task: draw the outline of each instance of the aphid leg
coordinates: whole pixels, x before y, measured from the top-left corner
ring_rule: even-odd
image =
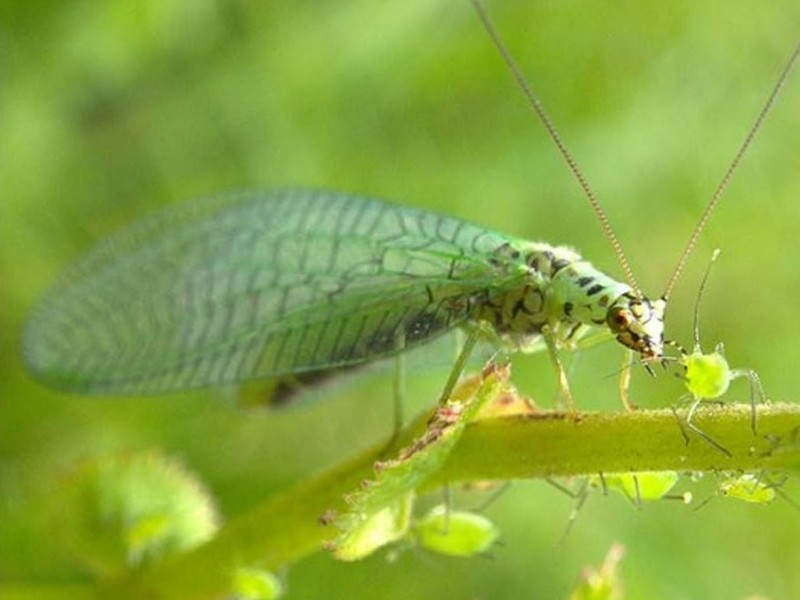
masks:
[[[542,328],[542,335],[546,343],[549,355],[557,373],[558,382],[560,394],[560,398],[566,408],[573,418],[577,418],[578,412],[575,407],[566,373],[558,351],[557,342],[549,325]]]
[[[641,493],[640,484],[638,475],[634,473],[632,477],[634,483],[635,493],[635,498],[629,498],[634,504],[637,509],[641,509],[643,505],[643,501]]]
[[[678,414],[677,409],[673,406],[669,407],[678,425],[686,446],[690,443],[690,439],[685,427],[683,421]]]
[[[788,479],[788,476],[784,475],[781,481],[771,484],[774,491],[778,495],[790,505],[794,510],[800,511],[800,504],[787,494],[783,487],[786,483]]]
[[[462,373],[465,365],[475,347],[480,336],[481,330],[477,327],[469,331],[447,380],[439,400],[439,405],[446,404]]]
[[[686,427],[727,456],[730,457],[733,455],[729,451],[692,422],[696,411],[700,404],[711,402],[717,404],[719,402],[707,400],[700,398],[696,398],[693,402],[687,414],[685,422]]]
[[[716,496],[716,493],[712,494],[711,494],[693,508],[693,511],[696,512],[700,510],[710,503]]]
[[[744,377],[748,379],[750,386],[751,422],[751,429],[754,435],[757,435],[757,403],[766,404],[766,397],[759,377],[757,373],[750,369],[744,369],[740,368],[731,370],[731,380]]]
[[[557,547],[562,547],[577,521],[580,512],[588,498],[590,493],[590,482],[589,477],[583,477],[577,490],[573,490],[558,482],[548,477],[545,481],[563,493],[574,499],[575,503],[568,517],[566,525],[556,544]]]
[[[601,472],[598,472],[597,476],[603,496],[608,497],[609,493],[608,487],[605,475]],[[589,481],[591,482],[591,478]]]
[[[495,487],[482,502],[470,510],[470,512],[477,513],[483,513],[512,487],[513,482],[509,480],[499,484],[493,484]]]
[[[627,349],[623,352],[622,366],[618,385],[618,392],[621,400],[627,412],[635,411],[637,407],[630,400],[629,394],[631,377],[631,364],[633,355],[631,350]]]

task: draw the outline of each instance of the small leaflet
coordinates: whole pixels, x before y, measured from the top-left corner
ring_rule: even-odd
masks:
[[[395,458],[375,463],[375,477],[363,483],[362,488],[347,496],[348,510],[344,513],[333,517],[333,523],[342,533],[328,545],[334,556],[342,560],[357,560],[367,556],[382,546],[401,539],[408,532],[413,491],[443,465],[469,422],[473,420],[483,406],[497,398],[508,386],[509,368],[489,364],[481,374],[466,379],[458,385],[449,399],[436,409],[424,432],[410,444],[399,451]]]

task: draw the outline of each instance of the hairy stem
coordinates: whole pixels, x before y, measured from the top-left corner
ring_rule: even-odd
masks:
[[[627,413],[583,413],[578,421],[567,415],[547,412],[530,416],[486,419],[470,424],[442,470],[431,477],[423,487],[431,489],[444,483],[527,478],[555,475],[577,475],[606,472],[657,470],[692,471],[737,470],[755,471],[766,470],[800,471],[800,404],[775,404],[759,408],[759,432],[756,438],[750,430],[750,406],[741,404],[699,410],[694,423],[731,453],[728,457],[710,444],[690,434],[688,445],[671,410],[645,410]],[[289,564],[320,549],[322,543],[338,533],[320,523],[320,517],[330,510],[341,510],[345,507],[344,496],[373,474],[373,463],[387,451],[383,445],[324,473],[301,483],[229,522],[215,539],[195,550],[175,557],[138,576],[106,585],[101,593],[106,597],[194,598],[215,597],[227,593],[235,567],[256,565],[272,569]],[[429,416],[424,415],[402,435],[400,445],[417,435]]]

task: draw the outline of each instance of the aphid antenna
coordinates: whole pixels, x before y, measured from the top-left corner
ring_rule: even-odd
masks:
[[[698,289],[694,310],[693,327],[694,351],[700,350],[700,330],[699,326],[700,310],[700,303],[713,265],[720,253],[720,249],[715,249],[708,264]]]
[[[521,69],[500,37],[480,0],[472,0],[473,5],[486,31],[528,102],[545,128],[589,202],[600,224],[605,236],[610,243],[628,284],[639,299],[643,296],[635,279],[629,262],[602,206],[562,139],[528,80],[525,77]]]
[[[795,510],[800,512],[800,504],[790,496],[783,488],[781,483],[774,485],[774,492],[781,497],[788,504]]]
[[[507,481],[493,489],[484,500],[470,510],[469,512],[481,514],[485,513],[487,509],[508,492],[511,488],[513,484],[511,481]]]
[[[774,104],[800,54],[800,42],[795,47],[780,74],[767,99],[729,165],[716,189],[712,195],[686,245],[670,278],[661,299],[667,300],[671,294],[680,275],[701,234],[707,225],[712,214],[729,184],[741,160]]]

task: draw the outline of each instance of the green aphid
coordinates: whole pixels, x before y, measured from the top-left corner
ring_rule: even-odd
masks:
[[[664,499],[674,487],[680,479],[680,475],[674,471],[641,471],[639,472],[605,473],[598,475],[589,475],[589,487],[602,489],[605,493],[610,490],[618,492],[638,506],[643,502]]]
[[[769,477],[767,473],[763,471],[758,473],[725,471],[717,474],[717,484],[715,494],[710,496],[697,506],[698,510],[719,496],[753,504],[772,504],[780,494],[794,509],[799,507],[786,494],[782,488],[786,481],[785,475],[777,481]]]
[[[463,511],[454,511],[443,505],[438,505],[421,518],[414,521],[409,532],[409,538],[419,547],[435,553],[466,558],[486,554],[498,540],[500,533],[496,525],[486,517],[478,513]]]
[[[712,399],[718,398],[726,392],[734,376],[729,364],[723,354],[723,346],[719,344],[713,353],[704,354],[700,348],[696,347],[692,354],[686,356],[684,360],[686,386],[695,398]]]
[[[769,483],[760,476],[750,473],[746,473],[738,475],[731,475],[727,476],[720,481],[718,485],[718,493],[723,496],[740,500],[749,503],[764,504],[768,504],[774,501],[776,497],[776,492],[775,485]]]
[[[238,567],[234,573],[230,600],[276,600],[284,595],[285,588],[280,578],[272,572],[265,569],[253,567]]]
[[[575,524],[584,505],[593,491],[600,490],[604,495],[611,491],[617,492],[623,496],[635,506],[640,509],[644,502],[663,500],[679,500],[685,504],[690,504],[694,498],[690,492],[685,492],[681,494],[669,494],[681,478],[680,474],[674,471],[640,471],[638,472],[619,472],[592,474],[579,478],[577,486],[570,487],[553,479],[546,479],[550,484],[560,491],[575,499],[575,504],[568,518],[567,524],[561,537],[559,543],[563,542],[568,536]]]
[[[683,353],[681,361],[685,369],[685,385],[692,395],[693,401],[688,412],[685,423],[688,428],[725,453],[730,454],[727,450],[696,426],[692,420],[698,407],[704,402],[716,400],[727,391],[732,381],[739,378],[747,378],[750,384],[751,426],[754,436],[757,432],[757,415],[756,404],[765,402],[765,395],[757,373],[750,369],[740,368],[732,369],[724,355],[724,347],[720,342],[713,353],[703,353],[699,338],[699,311],[700,303],[712,265],[719,255],[718,248],[713,253],[699,288],[695,306],[694,325],[694,347],[691,354]]]

